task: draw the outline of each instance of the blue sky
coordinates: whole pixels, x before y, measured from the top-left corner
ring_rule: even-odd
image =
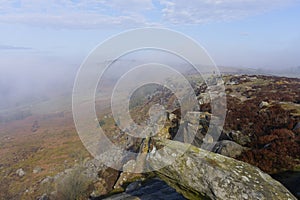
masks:
[[[161,27],[170,28],[181,32],[193,38],[205,47],[217,65],[226,66],[276,69],[300,66],[300,1],[292,0],[198,0],[112,0],[51,0],[47,1],[29,0],[0,0],[0,69],[11,69],[24,70],[28,67],[36,67],[57,68],[65,66],[78,67],[83,60],[94,47],[108,37],[128,29],[147,27]]]

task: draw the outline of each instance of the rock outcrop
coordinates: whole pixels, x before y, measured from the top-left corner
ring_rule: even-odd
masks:
[[[190,145],[175,141],[165,140],[155,140],[154,144],[159,151],[152,151],[150,156],[151,160],[150,165],[156,168],[170,162],[170,159],[176,158],[172,164],[165,167],[161,168],[155,172],[158,176],[172,187],[189,199],[247,199],[287,199],[291,200],[296,199],[284,186],[256,167],[240,161],[204,150]]]

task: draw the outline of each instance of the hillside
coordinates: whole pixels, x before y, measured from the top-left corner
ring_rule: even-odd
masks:
[[[83,184],[81,194],[86,197],[90,195],[97,197],[110,193],[123,192],[128,184],[137,180],[145,181],[156,174],[124,174],[108,168],[93,160],[82,144],[76,132],[72,117],[70,101],[63,98],[57,99],[51,99],[27,108],[30,115],[23,114],[19,119],[10,118],[1,120],[0,133],[1,140],[0,147],[0,190],[5,192],[1,194],[0,199],[36,199],[44,194],[53,198],[63,194],[59,185],[78,170],[83,170],[88,177],[82,178],[88,185]],[[252,75],[224,75],[223,80],[225,84],[227,103],[227,114],[221,137],[217,140],[210,141],[209,145],[214,145],[211,151],[249,163],[274,176],[287,171],[292,172],[291,178],[299,170],[300,162],[300,80],[296,78],[289,78],[272,76]],[[176,112],[177,106],[176,99],[170,92],[159,87],[146,89],[135,94],[131,107],[131,115],[137,122],[146,120],[148,116],[147,112],[150,106],[162,101],[168,107],[169,117],[172,116],[159,136],[172,139],[180,123],[184,123],[190,126],[181,134],[187,134],[189,130],[197,128],[197,134],[192,144],[196,146],[202,145],[204,136],[209,127],[211,108],[205,85],[199,77],[193,76],[191,80],[199,102],[199,120],[194,124]],[[140,152],[145,142],[128,137],[118,128],[108,108],[99,107],[97,109],[99,122],[107,135],[113,142],[123,145],[132,151]],[[295,196],[300,188],[291,187],[287,183],[286,187],[290,188]],[[52,103],[56,101],[56,109],[48,109]],[[101,99],[98,101],[106,101],[109,99]],[[149,92],[153,96],[146,96]],[[16,114],[21,114],[15,109]],[[288,180],[281,183],[286,184]],[[148,151],[152,151],[150,146]]]

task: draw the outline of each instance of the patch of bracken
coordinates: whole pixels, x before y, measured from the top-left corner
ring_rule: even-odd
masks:
[[[299,130],[293,130],[293,128],[300,120],[299,116],[292,115],[293,110],[284,109],[279,102],[294,103],[300,103],[300,79],[293,79],[282,77],[257,76],[257,79],[262,79],[268,84],[253,84],[252,87],[251,93],[243,93],[244,96],[252,96],[248,100],[242,101],[238,98],[227,95],[227,114],[224,126],[224,130],[228,131],[233,130],[238,130],[251,137],[251,143],[247,144],[250,150],[244,152],[238,159],[247,162],[260,168],[267,173],[275,173],[281,171],[294,169],[295,165],[299,165],[300,153],[300,137]],[[268,102],[269,106],[263,107],[259,107],[262,101]],[[242,87],[238,86],[237,91],[242,90]]]
[[[293,169],[294,166],[300,163],[296,159],[300,159],[300,153],[299,142],[295,141],[295,136],[293,132],[287,129],[276,129],[272,131],[269,135],[262,136],[258,138],[257,147],[247,151],[242,154],[238,159],[247,162],[260,168],[264,171],[270,173],[275,173],[287,170]]]

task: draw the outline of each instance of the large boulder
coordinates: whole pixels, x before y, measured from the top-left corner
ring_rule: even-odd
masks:
[[[175,141],[165,140],[156,140],[154,144],[159,151],[152,151],[149,157],[150,164],[153,168],[158,169],[155,173],[162,179],[184,196],[189,199],[235,199],[239,200],[244,199],[286,199],[292,200],[296,199],[284,186],[256,167],[249,164],[195,147],[190,145]],[[165,167],[161,167],[167,164],[165,163],[172,163]]]

